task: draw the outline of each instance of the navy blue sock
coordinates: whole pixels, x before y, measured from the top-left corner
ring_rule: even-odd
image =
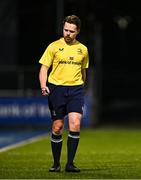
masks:
[[[67,158],[67,164],[72,164],[75,156],[79,141],[80,136],[80,132],[74,132],[70,131],[68,136],[67,147],[67,156],[68,160]]]
[[[56,166],[60,164],[60,160],[62,145],[62,135],[56,135],[52,133],[51,136],[51,145],[54,162],[55,167]]]

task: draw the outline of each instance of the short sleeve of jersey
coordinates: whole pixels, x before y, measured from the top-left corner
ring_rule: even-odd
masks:
[[[83,60],[82,69],[88,68],[89,66],[89,58],[88,49],[86,47],[85,55]]]
[[[54,57],[54,53],[53,48],[54,50],[53,44],[50,44],[46,49],[41,58],[39,61],[39,63],[40,63],[47,66],[48,67],[49,67],[53,64],[52,63]]]

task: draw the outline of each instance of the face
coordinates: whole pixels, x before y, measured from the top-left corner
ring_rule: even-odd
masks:
[[[75,42],[76,38],[77,34],[78,36],[79,30],[78,31],[77,26],[74,24],[72,24],[65,22],[63,30],[64,41],[65,39],[66,43],[71,43]]]

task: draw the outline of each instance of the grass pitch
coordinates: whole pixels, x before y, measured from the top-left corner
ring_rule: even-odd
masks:
[[[66,148],[67,132],[64,133],[63,138],[63,146],[61,160],[61,172],[55,173],[48,172],[48,170],[52,164],[52,157],[50,145],[50,138],[51,137],[47,136],[40,140],[36,142],[28,144],[24,146],[9,150],[9,151],[0,153],[0,179],[126,179],[141,179],[141,130],[134,130],[105,129],[82,129],[81,132],[81,136],[79,145],[75,160],[77,166],[80,167],[81,171],[80,173],[65,173],[64,169],[66,161]]]

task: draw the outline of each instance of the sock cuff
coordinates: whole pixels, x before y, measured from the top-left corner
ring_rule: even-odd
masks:
[[[62,134],[58,135],[51,133],[51,141],[57,143],[61,142],[62,140]]]
[[[79,139],[80,137],[80,132],[76,132],[70,131],[68,137],[76,139]]]

